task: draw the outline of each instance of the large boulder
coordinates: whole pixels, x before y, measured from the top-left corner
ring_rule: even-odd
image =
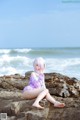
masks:
[[[58,73],[49,73],[45,74],[45,79],[47,88],[49,89],[51,94],[54,95],[64,97],[76,97],[80,96],[80,81],[75,78],[71,78],[67,76],[62,75]]]

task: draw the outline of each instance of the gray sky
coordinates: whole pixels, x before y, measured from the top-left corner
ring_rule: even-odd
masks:
[[[0,1],[0,48],[23,48],[42,47],[80,47],[80,2],[76,2],[73,0],[73,2],[65,2],[65,0],[12,0],[14,1],[8,0],[2,0],[4,1]]]

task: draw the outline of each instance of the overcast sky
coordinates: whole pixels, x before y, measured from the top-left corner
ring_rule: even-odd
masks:
[[[80,4],[79,0],[76,3],[76,0],[71,0],[67,2],[67,0],[1,0],[0,3],[0,48],[23,48],[42,47],[80,47]]]

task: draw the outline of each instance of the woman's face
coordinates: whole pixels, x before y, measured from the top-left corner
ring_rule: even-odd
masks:
[[[36,71],[41,72],[39,73],[43,73],[45,68],[45,64],[43,67],[40,67],[37,63],[35,66]]]

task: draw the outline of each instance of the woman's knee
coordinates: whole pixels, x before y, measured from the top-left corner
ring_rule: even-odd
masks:
[[[44,92],[49,93],[49,90],[47,89],[44,90],[46,91]]]

